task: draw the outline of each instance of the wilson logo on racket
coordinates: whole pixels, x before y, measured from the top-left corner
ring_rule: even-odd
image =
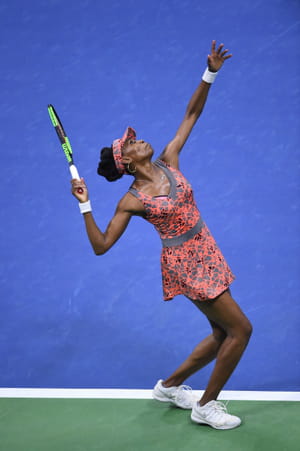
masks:
[[[72,157],[71,157],[69,149],[67,144],[65,143],[63,144],[62,145],[63,149],[68,162],[71,163],[72,163]]]

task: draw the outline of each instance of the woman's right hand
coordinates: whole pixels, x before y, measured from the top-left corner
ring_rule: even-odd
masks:
[[[78,201],[82,203],[88,201],[89,199],[88,191],[85,183],[83,178],[79,179],[81,180],[73,179],[71,181],[72,189],[71,191],[73,195]]]

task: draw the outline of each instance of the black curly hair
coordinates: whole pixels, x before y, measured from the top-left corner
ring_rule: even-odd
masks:
[[[120,174],[117,169],[114,160],[112,147],[105,147],[101,149],[100,160],[97,171],[98,174],[106,178],[106,180],[110,181],[115,181],[122,177],[123,174]]]

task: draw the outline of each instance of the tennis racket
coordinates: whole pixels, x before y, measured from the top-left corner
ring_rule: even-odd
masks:
[[[77,169],[75,165],[74,166],[73,154],[70,142],[66,134],[58,115],[53,107],[50,103],[48,106],[48,112],[53,125],[55,129],[61,144],[69,165],[69,169],[71,173],[72,178],[74,179],[81,180]],[[78,187],[78,193],[83,193],[83,189]]]

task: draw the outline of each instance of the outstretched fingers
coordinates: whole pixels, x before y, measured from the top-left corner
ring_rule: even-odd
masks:
[[[214,40],[212,41],[211,52],[211,56],[214,57],[219,57],[224,61],[232,57],[234,55],[230,54],[227,54],[229,50],[228,49],[224,49],[224,45],[225,44],[221,43],[216,50],[216,40]]]
[[[232,54],[225,55],[227,54],[229,50],[227,49],[224,50],[223,48],[224,46],[223,42],[218,48],[217,53],[223,60],[225,60],[233,56],[232,55]]]
[[[212,56],[213,54],[217,54],[220,55],[222,50],[224,46],[224,45],[222,42],[217,49],[216,51],[216,40],[213,40],[212,43],[211,52]]]
[[[220,53],[220,55],[223,59],[224,60],[228,59],[228,58],[232,57],[232,54],[230,54],[226,55],[226,53],[230,50],[226,49],[224,50]]]

